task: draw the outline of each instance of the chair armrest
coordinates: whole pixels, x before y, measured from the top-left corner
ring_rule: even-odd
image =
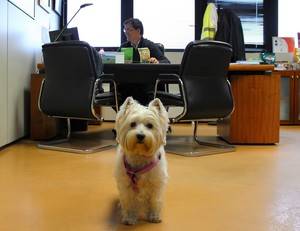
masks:
[[[111,92],[113,92],[115,100],[115,104],[117,112],[119,109],[118,101],[119,103],[118,94],[116,80],[115,75],[113,74],[106,74],[102,73],[96,81],[95,83],[95,87],[98,86],[103,83],[110,83],[111,89],[112,89]]]
[[[104,83],[116,81],[116,79],[114,75],[115,74],[107,74],[103,73],[99,76],[99,80]]]
[[[161,82],[166,84],[169,83],[178,83],[178,85],[181,81],[180,78],[178,74],[159,74],[159,76],[156,81]]]
[[[158,85],[162,83],[163,84],[167,85],[168,84],[174,84],[174,83],[179,85],[180,89],[180,93],[182,96],[182,89],[183,85],[179,75],[171,73],[172,74],[160,74],[156,81],[155,86],[154,93],[154,97],[156,97],[158,90]]]

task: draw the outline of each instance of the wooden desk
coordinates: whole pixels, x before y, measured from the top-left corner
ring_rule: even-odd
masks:
[[[140,103],[144,105],[148,105],[151,100],[153,99],[153,95],[149,94],[150,92],[154,92],[155,83],[160,74],[178,74],[180,69],[180,64],[167,64],[134,63],[130,64],[103,64],[104,69],[103,70],[105,74],[113,74],[115,80],[117,84],[117,90],[120,94],[119,98],[118,96],[120,106],[128,96],[131,96]]]
[[[279,135],[280,121],[279,117],[280,107],[280,79],[278,74],[273,73],[273,65],[242,65],[232,64],[229,75],[229,79],[231,83],[235,104],[235,108],[230,118],[218,121],[217,130],[218,135],[230,143],[239,144],[271,144],[279,142]]]
[[[135,84],[152,84],[154,85],[157,78],[159,74],[165,74],[174,73],[178,74],[180,69],[180,64],[154,64],[146,63],[148,64],[140,63],[134,63],[130,64],[104,64],[103,69],[104,73],[109,74],[114,74],[116,78],[118,83]]]
[[[229,77],[232,87],[235,104],[235,109],[230,118],[228,118],[218,122],[217,127],[217,131],[218,135],[230,143],[241,144],[271,144],[279,142],[279,128],[280,124],[279,115],[280,99],[280,79],[278,74],[272,73],[274,66],[272,65],[257,65],[231,64],[229,68]],[[107,68],[114,68],[118,67],[120,71],[123,68],[130,68],[134,71],[133,67],[142,68],[144,64],[134,64],[131,66],[120,64],[104,64],[104,70],[109,72]],[[179,71],[180,65],[174,64],[166,67],[166,73],[178,73]],[[148,79],[143,75],[142,77],[135,74],[135,80],[131,79],[129,81],[141,81],[142,83]],[[161,68],[160,66],[150,65],[145,67],[150,71],[151,68]],[[39,69],[44,69],[43,65],[39,65]],[[128,82],[128,77],[123,80]],[[109,66],[111,65],[118,65],[116,66]]]
[[[145,71],[145,66],[149,71],[150,69],[155,70],[159,70],[161,71],[162,69],[166,70],[162,72],[169,73],[178,73],[180,68],[180,64],[139,64],[135,63],[133,64],[104,64],[104,71],[108,71],[108,73],[112,72],[112,67],[115,71],[116,66],[119,70],[128,70],[128,68],[132,70],[136,69],[137,68],[144,69]],[[270,65],[250,64],[239,64],[231,63],[229,67],[229,71],[231,72],[248,71],[253,71],[251,72],[258,71],[273,71],[274,69],[274,65]],[[43,71],[44,71],[45,68],[43,63],[38,63],[37,66],[38,70]]]
[[[279,142],[279,127],[280,123],[279,119],[280,93],[280,83],[279,76],[271,73],[274,69],[274,65],[236,64],[230,64],[229,71],[229,77],[232,87],[235,104],[235,109],[230,118],[218,122],[217,129],[218,135],[231,143],[244,144],[271,144]],[[104,64],[104,73],[115,73],[119,83],[133,84],[140,83],[147,85],[153,85],[159,73],[179,73],[180,65],[176,64],[168,64],[162,65],[152,64]],[[139,88],[138,96],[143,95],[143,90]]]

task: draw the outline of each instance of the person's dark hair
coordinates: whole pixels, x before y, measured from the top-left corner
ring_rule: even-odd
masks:
[[[141,21],[139,19],[135,18],[130,18],[128,19],[123,22],[123,26],[127,25],[128,24],[132,26],[133,28],[137,30],[138,29],[140,30],[140,34],[143,35],[144,30],[143,29],[143,25]]]

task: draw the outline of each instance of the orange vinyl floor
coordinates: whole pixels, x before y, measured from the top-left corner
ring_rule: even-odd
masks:
[[[88,231],[133,230],[170,231],[182,230],[225,231],[300,231],[300,126],[283,126],[280,131],[280,143],[276,145],[253,145],[237,146],[236,152],[198,157],[186,157],[167,153],[169,173],[170,177],[165,196],[165,201],[162,213],[162,223],[152,224],[142,221],[134,226],[127,226],[120,224],[120,218],[117,189],[113,175],[115,155],[115,148],[92,154],[75,154],[71,153],[38,149],[34,141],[23,139],[0,150],[0,231]],[[173,134],[192,134],[192,130],[189,124],[173,125]],[[214,134],[216,130],[215,126],[201,125],[201,134]],[[105,123],[97,127],[106,128],[113,127],[112,123]]]

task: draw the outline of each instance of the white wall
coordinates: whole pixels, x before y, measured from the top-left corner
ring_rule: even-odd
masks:
[[[6,57],[7,51],[7,35],[6,37],[7,31],[7,1],[4,1],[0,0],[0,147],[6,144],[7,139],[7,122],[6,124],[7,118],[7,61]]]
[[[35,20],[28,16],[13,5],[8,3],[8,19],[7,64],[7,77],[8,75],[7,84],[8,87],[7,92],[7,116],[8,114],[7,123],[8,130],[7,135],[8,142],[11,142],[28,134],[29,121],[30,89],[30,75],[35,71],[36,61],[35,54],[36,56],[36,50],[40,49],[40,29]]]
[[[49,14],[37,5],[37,0],[31,4],[35,4],[35,16],[31,17],[13,4],[6,0],[0,0],[0,109],[0,147],[25,136],[29,134],[30,102],[30,87],[31,75],[36,69],[36,64],[41,61],[41,56],[42,34],[51,29],[57,29],[59,17],[52,10]],[[20,1],[19,4],[26,4]]]

